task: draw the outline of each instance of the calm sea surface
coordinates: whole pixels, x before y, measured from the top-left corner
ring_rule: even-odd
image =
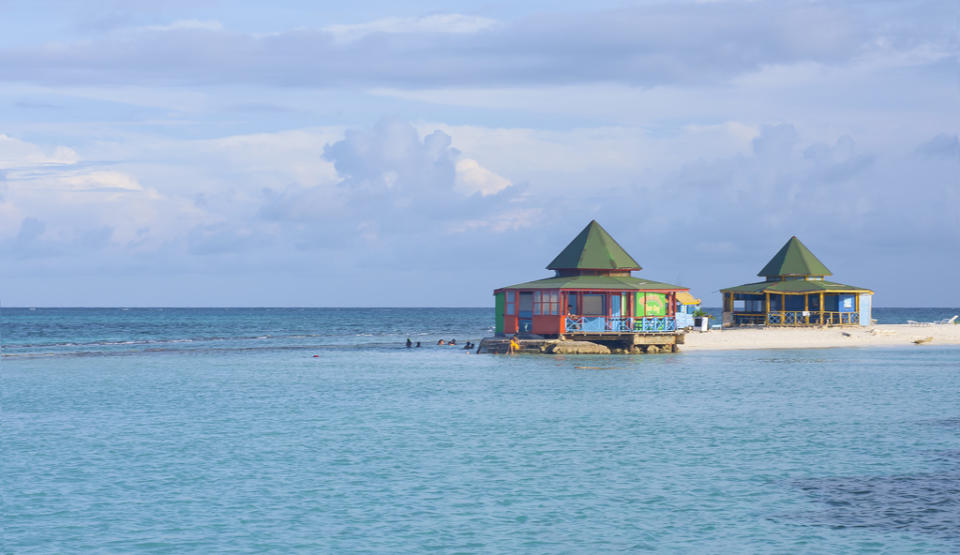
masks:
[[[0,310],[3,352],[0,373],[0,552],[119,552],[304,551],[341,552],[583,552],[661,549],[674,552],[889,552],[960,553],[960,348],[931,346],[902,348],[754,351],[607,357],[494,356],[434,345],[437,339],[476,340],[491,333],[492,309],[17,309]],[[960,309],[875,309],[880,322],[947,319]],[[424,348],[403,349],[407,336]]]

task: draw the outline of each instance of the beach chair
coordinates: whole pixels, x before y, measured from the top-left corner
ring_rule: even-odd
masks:
[[[954,324],[960,315],[954,315],[952,318],[940,320],[940,321],[936,323],[940,324]]]

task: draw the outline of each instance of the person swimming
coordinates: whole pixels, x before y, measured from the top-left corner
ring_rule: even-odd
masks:
[[[419,341],[417,341],[415,345],[415,348],[420,348],[421,346],[421,342]]]
[[[444,339],[440,339],[439,341],[438,339],[437,345],[445,345],[447,344]]]
[[[413,344],[410,338],[408,337],[406,340],[406,348],[411,348]]]
[[[457,343],[455,338],[450,340],[449,345],[456,345]]]

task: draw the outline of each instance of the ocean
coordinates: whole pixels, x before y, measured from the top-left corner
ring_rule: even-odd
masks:
[[[614,551],[833,553],[876,552],[960,553],[960,347],[942,346],[808,350],[697,352],[644,356],[572,357],[475,355],[459,346],[492,333],[492,309],[119,309],[3,308],[0,312],[0,444],[2,448],[0,552],[377,552],[588,553]],[[939,320],[960,313],[960,309],[877,309],[873,316],[883,323]],[[457,347],[436,346],[439,338],[458,340]],[[404,349],[406,337],[424,346]]]

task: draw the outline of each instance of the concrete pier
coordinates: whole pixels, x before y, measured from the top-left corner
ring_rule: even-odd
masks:
[[[685,339],[683,332],[657,334],[566,334],[557,339],[519,339],[519,353],[558,354],[652,354],[678,352]],[[506,354],[509,349],[510,337],[489,337],[481,340],[477,353]]]

